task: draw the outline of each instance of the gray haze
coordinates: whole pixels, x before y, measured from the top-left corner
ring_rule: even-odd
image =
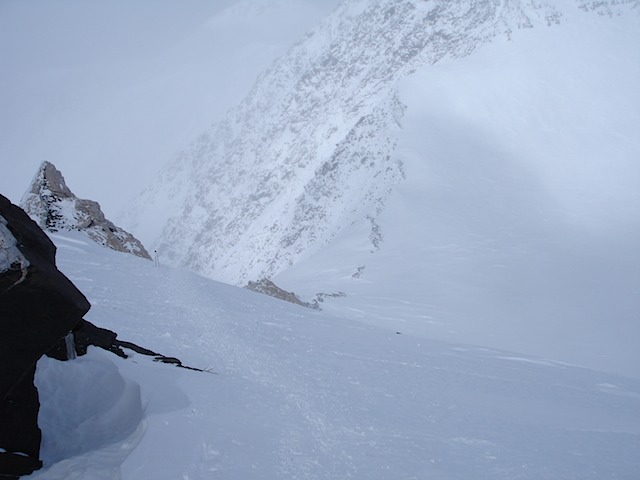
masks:
[[[60,169],[78,196],[98,200],[108,216],[116,217],[127,201],[140,191],[159,168],[246,94],[260,72],[332,9],[336,2],[279,0],[257,1],[154,0],[101,2],[96,0],[32,1],[6,0],[0,3],[0,164],[0,192],[15,202],[19,201],[41,162],[50,161]]]

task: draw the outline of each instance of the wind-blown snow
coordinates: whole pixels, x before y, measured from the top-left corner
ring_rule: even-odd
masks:
[[[112,355],[94,348],[88,355],[67,362],[63,362],[45,357],[38,362],[36,384],[42,403],[38,419],[38,423],[43,433],[41,457],[46,467],[53,466],[42,478],[82,478],[86,479],[103,478],[118,478],[119,466],[136,445],[143,432],[143,407],[140,395],[140,385],[123,377],[112,360]]]
[[[41,389],[41,423],[59,428],[43,428],[45,470],[26,478],[48,479],[208,479],[214,477],[230,479],[423,479],[570,479],[635,478],[640,467],[639,381],[518,354],[467,345],[438,342],[337,318],[206,279],[187,272],[164,267],[90,244],[78,234],[52,235],[58,247],[58,265],[88,297],[93,305],[87,319],[119,332],[120,337],[180,358],[187,364],[208,369],[208,374],[183,370],[136,355],[126,360],[92,349],[86,357],[66,363],[45,359],[38,364],[37,381]],[[137,387],[143,406],[141,423]],[[115,427],[100,428],[104,420]],[[98,381],[94,391],[86,387]]]
[[[479,343],[640,377],[640,353],[635,340],[639,338],[640,286],[640,152],[640,94],[635,79],[640,77],[640,17],[635,9],[614,17],[575,10],[557,26],[514,31],[511,41],[495,40],[467,57],[419,69],[400,83],[399,100],[408,106],[399,131],[395,158],[402,162],[406,178],[394,188],[377,223],[381,237],[373,255],[368,218],[345,229],[328,247],[274,277],[277,284],[308,299],[318,292],[344,291],[348,296],[326,300],[323,309],[388,328],[448,340]]]

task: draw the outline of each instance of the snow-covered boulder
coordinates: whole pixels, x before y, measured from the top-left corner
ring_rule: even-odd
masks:
[[[94,241],[117,251],[129,253],[145,258],[151,259],[149,254],[139,240],[107,219],[96,201],[77,198],[68,187],[60,171],[51,162],[43,162],[33,180],[29,189],[22,198],[20,205],[38,224],[42,228],[52,232],[63,230],[78,230],[84,232]]]

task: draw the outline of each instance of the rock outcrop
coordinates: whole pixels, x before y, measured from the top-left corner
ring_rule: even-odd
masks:
[[[56,248],[48,237],[25,212],[0,195],[0,328],[2,332],[0,341],[0,474],[10,478],[29,473],[40,467],[39,454],[41,435],[37,423],[39,405],[38,394],[33,382],[36,364],[40,357],[81,323],[83,315],[90,309],[90,304],[81,292],[56,268],[55,259]]]
[[[138,239],[107,219],[101,209],[99,204],[95,201],[77,198],[68,187],[60,171],[51,162],[44,162],[39,169],[29,189],[22,199],[20,205],[38,224],[42,228],[52,232],[63,230],[75,230],[85,232],[91,240],[117,251],[129,253],[148,259],[152,258]]]
[[[249,281],[245,288],[260,293],[271,296],[278,299],[309,308],[318,308],[317,305],[303,301],[292,292],[284,290],[267,278],[262,278],[256,281]]]
[[[256,281],[249,281],[245,288],[260,293],[271,296],[280,300],[286,301],[290,303],[317,310],[321,310],[320,304],[324,302],[325,298],[333,298],[346,296],[345,292],[329,293],[317,293],[313,299],[309,302],[306,302],[301,299],[293,292],[287,291],[279,287],[270,279],[264,277]]]

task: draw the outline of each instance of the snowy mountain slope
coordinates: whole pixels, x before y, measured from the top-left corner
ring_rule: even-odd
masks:
[[[408,106],[397,141],[396,158],[403,163],[406,179],[394,188],[378,221],[382,240],[376,254],[370,254],[367,219],[345,229],[328,247],[275,277],[276,284],[310,299],[316,292],[344,291],[347,297],[326,300],[323,309],[386,328],[452,341],[479,343],[640,377],[640,356],[635,339],[639,338],[640,241],[640,135],[640,93],[635,82],[640,75],[640,34],[638,10],[628,10],[630,14],[612,17],[580,12],[556,28],[520,30],[510,43],[495,41],[466,58],[419,69],[400,84],[399,100]]]
[[[185,151],[138,201],[141,208],[140,219],[161,217],[166,225],[158,248],[171,264],[180,265],[234,284],[284,270],[300,258],[321,248],[345,225],[364,217],[376,218],[391,187],[402,178],[402,165],[393,155],[399,121],[404,111],[395,94],[396,82],[417,67],[463,57],[500,34],[509,34],[513,29],[557,23],[562,14],[552,6],[535,6],[527,2],[414,2],[386,1],[345,1],[328,18],[260,77],[250,94],[219,123]],[[152,205],[166,205],[166,196],[176,197],[171,208],[159,212]]]
[[[475,342],[640,377],[640,355],[634,341],[640,334],[637,321],[640,262],[638,255],[640,188],[638,119],[640,100],[635,80],[640,75],[638,2],[589,2],[568,0],[546,4],[533,2],[410,2],[376,1],[346,2],[259,79],[251,94],[171,165],[139,201],[141,222],[167,222],[159,250],[166,263],[182,265],[216,279],[239,284],[262,275],[276,275],[276,284],[311,299],[319,292],[347,292],[347,297],[327,301],[330,312],[387,327],[452,341]]]
[[[39,363],[37,377],[42,405],[44,470],[26,478],[39,479],[190,479],[342,479],[346,478],[389,479],[445,478],[450,479],[635,479],[640,468],[637,452],[640,447],[640,385],[639,381],[497,350],[432,341],[339,319],[167,267],[155,267],[146,261],[99,247],[76,233],[53,234],[58,250],[58,265],[85,293],[93,305],[87,319],[119,332],[121,337],[182,358],[185,362],[210,369],[212,373],[198,373],[151,362],[148,358],[136,356],[126,361],[95,349],[81,359],[62,364],[48,358]]]

